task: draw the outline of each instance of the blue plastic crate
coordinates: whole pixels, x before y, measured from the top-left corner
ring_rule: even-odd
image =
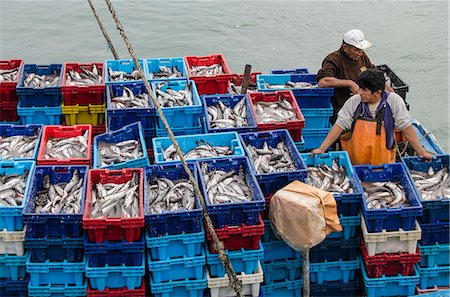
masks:
[[[258,129],[255,118],[253,114],[249,99],[247,95],[238,95],[226,94],[224,95],[206,95],[202,96],[202,100],[204,109],[206,128],[208,133],[226,132],[230,132],[235,131],[239,133],[244,133],[256,131]],[[226,107],[234,108],[238,102],[243,99],[245,100],[247,126],[236,127],[232,128],[212,128],[208,116],[208,107],[212,106],[216,106],[219,101],[223,103]]]
[[[0,122],[0,137],[20,136],[33,136],[37,135],[36,145],[35,145],[32,156],[28,158],[19,158],[13,157],[15,158],[7,160],[13,161],[32,160],[36,160],[42,133],[43,125],[23,125],[5,124]],[[0,161],[4,160],[0,154]]]
[[[232,226],[239,226],[243,224],[250,226],[257,224],[259,220],[259,215],[265,206],[265,200],[260,189],[249,163],[249,159],[246,157],[235,157],[237,158],[219,159],[215,159],[204,161],[206,163],[208,171],[213,170],[222,170],[228,172],[233,170],[237,173],[242,165],[247,184],[252,192],[252,200],[247,202],[220,204],[210,204],[207,193],[205,182],[201,170],[202,161],[197,164],[200,175],[199,184],[202,190],[202,194],[205,199],[207,210],[215,228],[224,228],[225,225]]]
[[[443,244],[450,243],[450,222],[443,222],[441,223],[435,223],[429,224],[419,223],[422,230],[422,236],[420,244],[425,245],[431,245],[437,243]]]
[[[422,124],[416,120],[412,120],[411,123],[419,139],[422,146],[429,152],[435,154],[444,154],[444,152],[442,148],[438,142],[435,136],[428,131],[428,130],[424,128]]]
[[[356,260],[359,253],[360,240],[359,236],[351,239],[343,239],[327,238],[319,244],[314,247],[310,249],[310,263],[319,263],[325,261],[351,261]]]
[[[273,74],[308,74],[309,72],[308,68],[294,68],[296,69],[288,70],[271,70],[270,73]]]
[[[230,261],[236,274],[244,273],[248,275],[256,272],[258,268],[259,261],[264,259],[264,250],[261,242],[258,250],[248,250],[243,249],[231,251],[227,250],[227,254]],[[207,247],[206,250],[206,260],[209,267],[210,274],[211,278],[224,277],[226,273],[222,263],[219,258],[217,254],[212,254]]]
[[[282,260],[269,261],[263,262],[262,266],[264,274],[264,283],[269,284],[273,282],[278,281],[286,280],[293,281],[301,278],[301,270],[303,262],[302,259],[280,259]]]
[[[111,288],[120,288],[127,287],[127,289],[132,290],[138,288],[142,285],[143,277],[145,274],[145,255],[146,254],[142,253],[142,258],[141,265],[137,266],[127,266],[123,264],[120,266],[112,266],[106,265],[103,267],[90,267],[86,262],[86,277],[90,279],[90,283],[92,288],[98,290],[104,290],[106,287]]]
[[[265,220],[263,221],[264,225],[264,233],[262,238],[261,239],[262,242],[264,243],[274,241],[279,241],[280,239],[276,237],[276,236],[271,227],[271,224],[270,220]]]
[[[302,280],[293,280],[295,281],[283,280],[285,281],[275,282],[268,284],[261,285],[261,296],[268,297],[295,297],[302,296],[302,292],[303,282]]]
[[[22,212],[23,219],[27,226],[27,235],[34,238],[47,237],[80,237],[83,235],[82,226],[82,218],[84,210],[85,194],[84,190],[82,195],[80,212],[75,214],[68,214],[62,213],[58,214],[42,213],[38,214],[34,212],[35,206],[35,201],[36,193],[43,189],[43,180],[46,175],[50,175],[50,182],[53,184],[70,181],[74,171],[78,169],[80,178],[84,178],[82,189],[86,188],[87,178],[88,166],[79,165],[75,166],[37,166],[30,183],[30,188],[28,192],[25,206]]]
[[[300,142],[295,142],[295,144],[297,148],[297,149],[299,152],[303,152],[305,149],[305,141],[303,137],[303,135]]]
[[[342,193],[338,195],[337,194],[333,195],[337,203],[338,214],[346,216],[358,216],[358,212],[359,206],[363,197],[363,189],[358,177],[355,173],[348,154],[346,151],[339,151],[335,152],[331,152],[311,157],[309,153],[300,154],[308,167],[316,167],[321,164],[325,164],[331,167],[333,163],[333,160],[337,160],[339,165],[344,167],[346,173],[350,181],[350,183],[354,193]]]
[[[176,136],[188,135],[201,134],[205,133],[205,130],[204,125],[200,117],[196,126],[191,126],[191,125],[179,128],[171,128],[173,135]],[[158,128],[154,131],[156,131],[156,137],[166,137],[168,136],[168,132],[163,128]]]
[[[419,288],[422,289],[426,289],[431,288],[435,286],[441,287],[442,286],[450,286],[450,266],[439,266],[435,265],[434,267],[430,268],[423,268],[416,264],[415,268],[416,268],[418,273],[420,277]]]
[[[304,147],[305,151],[310,151],[314,149],[319,147],[325,139],[331,129],[331,123],[330,126],[326,128],[317,128],[311,129],[303,128],[302,131],[302,138],[303,136],[305,142]]]
[[[323,284],[324,282],[331,281],[342,281],[343,283],[347,283],[350,281],[355,279],[356,275],[356,271],[360,269],[360,264],[359,259],[349,261],[334,261],[330,262],[326,261],[321,263],[311,263],[310,265],[311,283]]]
[[[40,65],[34,64],[25,64],[21,71],[19,80],[16,88],[16,92],[19,97],[21,106],[24,107],[57,107],[61,105],[61,84],[63,72],[62,73],[63,64],[58,64]],[[34,73],[38,75],[46,75],[55,74],[59,75],[59,81],[56,86],[41,88],[25,87],[24,82],[27,73]]]
[[[133,59],[123,59],[121,60],[106,60],[105,63],[105,84],[108,85],[116,82],[110,80],[109,76],[109,72],[108,68],[111,68],[111,70],[116,71],[122,71],[131,74],[134,70],[138,69],[136,67]],[[138,59],[138,61],[141,67],[144,71],[145,74],[145,71],[144,60],[142,59]],[[133,82],[142,81],[142,79],[138,80],[131,80],[126,82]]]
[[[320,128],[325,128],[329,127],[330,123],[330,118],[333,114],[333,108],[331,104],[331,102],[328,108],[302,108],[301,111],[304,117],[305,121],[305,128],[309,129]]]
[[[96,168],[114,169],[115,170],[125,168],[138,168],[148,166],[150,165],[148,155],[147,149],[144,137],[144,134],[141,123],[139,122],[125,126],[119,130],[107,132],[103,134],[98,135],[94,137],[93,146],[93,167]],[[99,151],[99,147],[100,143],[104,142],[109,144],[112,143],[117,143],[130,140],[138,140],[140,144],[143,155],[138,158],[115,164],[111,164],[106,166],[101,166],[100,161]]]
[[[420,199],[423,206],[423,215],[418,220],[424,223],[447,222],[449,221],[450,205],[450,199],[448,198],[438,197],[434,200],[422,200],[422,197],[414,182],[413,184],[415,189]],[[436,155],[431,162],[426,160],[424,160],[419,157],[406,157],[402,158],[402,162],[405,164],[408,169],[408,173],[411,174],[410,170],[425,172],[427,172],[430,167],[436,172],[444,167],[450,168],[450,155]],[[411,177],[412,181],[414,179]]]
[[[178,136],[175,137],[183,154],[185,154],[198,146],[196,143],[203,140],[213,146],[229,146],[232,151],[233,149],[233,155],[214,157],[215,158],[227,158],[239,156],[244,156],[244,150],[239,139],[237,132],[228,132],[224,133],[204,134]],[[180,162],[178,161],[164,161],[163,155],[163,151],[173,144],[169,137],[159,137],[153,139],[153,147],[155,155],[155,164]],[[194,161],[199,161],[211,159],[212,158],[199,158]]]
[[[419,251],[420,249],[421,257],[420,266],[430,268],[436,265],[441,266],[450,266],[450,244],[441,244],[437,243],[430,245],[424,246],[419,243],[418,245]]]
[[[339,214],[339,220],[341,225],[343,229],[341,232],[334,232],[330,233],[327,237],[327,239],[339,239],[348,240],[355,237],[357,228],[361,225],[361,218],[359,214],[355,216],[344,216],[341,214]]]
[[[123,240],[119,242],[105,241],[98,243],[89,242],[87,235],[84,240],[84,245],[85,253],[87,256],[88,265],[91,267],[98,267],[107,265],[114,266],[119,266],[123,264],[130,266],[138,266],[142,264],[142,255],[145,251],[145,247],[144,234],[142,233],[140,241],[130,242]]]
[[[334,88],[322,88],[318,87],[314,88],[296,89],[287,88],[279,89],[267,89],[264,83],[279,85],[284,85],[287,81],[298,82],[304,82],[312,84],[317,84],[316,74],[268,74],[266,75],[257,75],[257,83],[258,91],[271,92],[281,90],[291,90],[296,98],[299,106],[301,109],[306,108],[328,108],[330,104],[331,98],[334,94]]]
[[[147,256],[147,260],[148,268],[152,275],[152,279],[153,283],[157,284],[161,283],[165,283],[169,281],[176,281],[188,279],[201,279],[205,277],[205,273],[204,269],[206,262],[206,258],[205,253],[199,256],[189,257],[184,256],[180,258],[176,258],[167,260],[157,261],[153,261],[150,254],[148,252]]]
[[[79,286],[66,285],[60,286],[47,284],[42,286],[33,286],[29,282],[28,289],[28,293],[30,297],[47,297],[54,296],[77,297],[82,297],[86,296],[87,284],[86,280],[83,285]]]
[[[207,281],[206,277],[202,279],[198,280],[191,280],[171,281],[163,283],[158,284],[154,283],[150,275],[150,285],[153,296],[158,297],[182,296],[197,297],[203,297],[203,293],[207,286]]]
[[[145,60],[145,70],[146,78],[151,81],[160,80],[177,80],[186,78],[189,76],[184,58],[180,57],[174,57],[170,58],[153,58]],[[166,78],[152,79],[150,75],[152,73],[157,73],[160,66],[165,66],[171,69],[175,66],[178,70],[178,71],[182,73],[182,77],[172,78]]]
[[[203,107],[194,80],[171,80],[173,81],[160,82],[156,82],[152,83],[153,93],[156,99],[156,93],[157,85],[161,83],[164,84],[160,90],[164,92],[168,89],[171,89],[175,91],[184,90],[188,85],[192,94],[192,99],[193,105],[180,106],[166,107],[161,108],[166,119],[168,123],[171,128],[182,128],[188,126],[193,126],[197,125],[200,118],[205,116]],[[164,130],[164,126],[158,114],[156,114],[156,127],[161,129],[162,127]]]
[[[147,94],[147,90],[144,83],[141,81],[139,82],[132,82],[112,83],[106,87],[106,107],[108,130],[116,130],[133,123],[140,121],[144,130],[151,129],[155,129],[155,117],[156,111],[152,101],[149,97],[149,108],[125,108],[117,109],[112,107],[112,98],[123,95],[123,87],[127,87],[129,89],[136,95]]]
[[[148,205],[147,189],[146,188],[144,199],[144,212],[146,225],[148,226],[148,231],[149,237],[153,237],[186,233],[196,233],[202,231],[202,206],[195,192],[196,205],[194,209],[190,211],[186,210],[174,212],[168,212],[157,214],[149,214]],[[185,171],[183,165],[180,163],[171,163],[173,164],[153,165],[145,168],[145,174],[147,181],[145,187],[148,188],[148,183],[152,183],[157,178],[167,178],[173,181],[181,179],[188,179],[188,175]],[[198,175],[195,163],[189,161],[188,166],[194,176],[194,180],[198,181]]]
[[[23,256],[10,255],[6,254],[0,254],[0,279],[8,279],[14,281],[16,281],[20,279],[24,279],[26,275],[26,261],[29,255],[27,251]]]
[[[27,258],[26,265],[26,270],[30,275],[30,284],[33,286],[39,286],[47,284],[56,285],[71,285],[82,286],[84,282],[84,274],[86,263],[86,258],[81,262],[72,262],[70,263],[65,260],[61,262],[51,262],[47,261],[43,263],[35,263],[31,262],[31,255]]]
[[[408,174],[406,166],[402,163],[395,163],[391,164],[385,164],[380,166],[362,165],[353,166],[361,182],[385,182],[389,181],[396,182],[400,182],[404,188],[407,201],[410,206],[405,207],[401,206],[398,208],[368,209],[364,197],[361,201],[361,206],[369,232],[381,232],[382,230],[391,231],[396,231],[401,228],[405,231],[413,230],[415,227],[416,218],[422,215],[422,205],[419,200],[417,193],[414,189],[413,182]]]
[[[60,125],[61,121],[62,109],[62,102],[59,106],[51,107],[23,107],[20,100],[17,107],[17,113],[20,117],[21,124],[31,124],[54,125]]]
[[[30,191],[32,176],[34,175],[35,167],[35,161],[0,161],[0,175],[11,175],[15,174],[22,175],[27,169],[28,173],[29,171],[27,180],[23,198],[21,206],[13,207],[8,207],[0,206],[0,230],[15,231],[23,231],[23,225],[22,212],[27,202],[28,192]]]
[[[363,296],[360,290],[360,279],[355,279],[345,283],[338,281],[330,282],[326,282],[322,284],[311,284],[310,288],[311,292],[311,296],[334,296],[332,297],[341,296],[353,297],[356,296]]]
[[[263,243],[264,255],[264,262],[266,262],[275,260],[290,259],[300,259],[301,257],[301,253],[295,250],[282,240],[274,240],[276,241],[265,242]]]
[[[258,182],[265,197],[282,188],[294,180],[299,180],[304,181],[307,176],[306,164],[301,157],[290,134],[287,130],[273,130],[275,131],[270,131],[250,133],[244,133],[239,135],[242,144],[246,153],[249,158],[252,169],[256,176]],[[256,169],[248,151],[246,146],[251,145],[257,148],[262,148],[265,143],[272,148],[277,146],[280,141],[284,143],[294,163],[295,170],[283,172],[275,172],[264,174],[260,174],[256,173]]]
[[[205,235],[203,225],[201,232],[188,234],[184,233],[172,235],[167,235],[154,237],[150,237],[146,231],[146,244],[151,256],[155,260],[166,260],[185,256],[190,257],[198,256],[202,254],[203,246],[205,239]]]
[[[47,261],[54,262],[61,262],[65,260],[68,262],[79,262],[83,260],[84,252],[83,237],[74,238],[72,237],[66,237],[54,238],[48,237],[34,238],[26,235],[25,240],[25,246],[29,251],[31,259],[31,262],[40,263]]]
[[[28,284],[29,280],[27,277],[26,279],[16,280],[17,281],[7,280],[0,280],[0,296],[9,297],[28,297]]]

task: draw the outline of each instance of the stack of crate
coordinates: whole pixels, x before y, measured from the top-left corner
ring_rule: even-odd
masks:
[[[69,126],[83,124],[91,124],[94,136],[104,132],[106,128],[105,123],[105,110],[106,106],[105,99],[105,74],[104,63],[66,63],[63,65],[61,83],[61,92],[63,97],[61,109],[64,124]],[[84,79],[74,80],[73,77],[79,77],[79,74],[90,79]],[[101,77],[97,81],[96,77]]]
[[[417,247],[417,242],[420,238],[422,232],[416,219],[422,215],[422,206],[406,167],[402,162],[377,166],[363,165],[353,166],[364,188],[364,182],[400,182],[407,200],[407,205],[402,205],[396,209],[385,206],[380,209],[370,209],[366,202],[367,197],[363,196],[361,203],[362,213],[361,224],[363,239],[361,246],[362,257],[361,262],[362,275],[366,292],[368,297],[407,295],[414,295],[415,288],[419,281],[419,275],[413,264],[420,261],[420,253]]]
[[[23,67],[23,60],[0,60],[0,74],[2,78],[0,81],[0,122],[6,122],[13,123],[18,122],[17,107],[19,99],[16,93],[16,87],[18,83],[20,76],[21,71]]]

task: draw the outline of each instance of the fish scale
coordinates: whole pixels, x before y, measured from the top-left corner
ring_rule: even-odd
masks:
[[[180,179],[173,181],[166,178],[155,178],[153,181],[148,183],[147,191],[148,203],[146,206],[146,212],[150,214],[155,214],[167,212],[176,212],[193,210],[196,206],[194,191],[194,189],[187,179]]]
[[[339,165],[338,159],[333,159],[331,168],[325,164],[320,164],[315,167],[308,167],[308,176],[307,183],[313,186],[322,190],[327,191],[333,194],[350,193],[348,194],[354,193],[354,189],[351,187],[350,180],[347,175],[344,167]]]
[[[25,170],[22,175],[18,176],[17,174],[8,175],[4,175],[0,174],[0,206],[8,207],[21,206],[23,201],[24,191],[25,193],[26,182],[29,174],[28,170]]]
[[[12,82],[17,81],[18,75],[18,68],[13,68],[15,69],[4,70],[0,70],[0,82],[4,82],[2,81],[8,82]]]
[[[257,174],[264,174],[274,172],[280,172],[291,171],[296,169],[293,161],[289,151],[283,141],[281,141],[274,147],[270,147],[265,141],[262,148],[258,148],[249,144],[246,147],[249,153],[251,159],[253,163]]]
[[[30,136],[16,135],[7,137],[0,136],[0,155],[1,159],[26,158],[32,158],[34,150],[36,146],[38,135]]]

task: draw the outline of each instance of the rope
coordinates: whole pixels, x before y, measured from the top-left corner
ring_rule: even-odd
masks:
[[[99,26],[108,44],[108,46],[112,53],[115,59],[118,60],[119,58],[119,57],[107,33],[105,28],[100,20],[99,16],[98,16],[91,0],[88,0],[90,6],[96,19]]]
[[[224,244],[218,238],[211,220],[206,210],[206,206],[204,198],[190,170],[175,138],[163,113],[159,102],[155,97],[147,80],[143,79],[147,92],[155,105],[160,118],[180,158],[184,168],[189,177],[189,180],[200,200],[203,210],[203,216],[206,222],[207,227],[214,241],[214,247],[218,252],[219,258],[227,273],[231,286],[239,297],[243,297],[243,287],[242,282],[238,279],[228,258],[225,252]],[[143,70],[137,59],[133,48],[129,40],[110,0],[105,0],[111,14],[116,24],[118,30],[137,68],[141,77],[145,77]]]

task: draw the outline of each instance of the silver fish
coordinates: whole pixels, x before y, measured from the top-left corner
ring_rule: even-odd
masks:
[[[231,81],[228,89],[229,93],[235,95],[242,94],[242,85],[238,85]],[[257,86],[258,85],[249,83],[247,89],[248,90],[253,91],[257,91]]]
[[[439,198],[450,199],[450,180],[448,167],[444,167],[436,172],[435,172],[431,166],[430,167],[427,173],[411,170],[411,175],[421,196],[421,200],[435,200]]]
[[[279,84],[272,84],[264,83],[266,88],[269,89],[306,89],[317,88],[319,87],[318,84],[313,84],[305,82],[297,82],[287,81],[286,84],[283,85]]]
[[[7,137],[3,136],[0,136],[0,159],[26,158],[31,158],[37,143],[38,135],[31,136],[17,135]]]
[[[4,175],[0,174],[0,206],[9,207],[20,206],[22,205],[24,193],[29,172],[26,169],[20,176],[16,174],[8,175]]]
[[[54,73],[46,75],[38,75],[35,73],[26,73],[25,75],[24,86],[26,87],[41,88],[57,86],[59,84],[60,80],[60,76],[55,72]]]
[[[256,147],[246,143],[246,147],[252,160],[257,174],[262,174],[274,172],[280,172],[291,171],[296,169],[290,153],[283,141],[281,141],[274,147],[269,147],[266,141],[261,148]]]
[[[194,76],[214,76],[222,74],[224,74],[223,70],[221,65],[217,64],[213,64],[209,66],[192,66],[191,69],[191,75]]]
[[[364,197],[366,205],[370,209],[394,208],[398,208],[401,206],[410,206],[406,199],[404,189],[400,182],[361,182],[364,190]]]
[[[18,74],[18,68],[15,68],[11,69],[0,69],[0,82],[13,82],[17,81],[19,75]]]
[[[296,115],[292,108],[292,106],[289,101],[285,100],[280,97],[277,102],[266,102],[260,101],[256,103],[255,107],[257,120],[259,123],[278,122],[284,122],[297,119]]]
[[[112,108],[116,109],[127,108],[150,108],[149,97],[150,96],[146,93],[138,94],[134,94],[134,92],[130,89],[124,86],[123,89],[122,96],[117,96],[113,98],[111,98],[111,104]]]
[[[84,67],[80,68],[82,69],[81,73],[78,72],[74,70],[69,70],[67,74],[66,75],[66,83],[69,85],[74,86],[78,86],[97,85],[102,83],[102,75],[101,70],[97,68],[95,64],[92,66],[92,70],[87,68],[88,67]]]
[[[192,94],[189,83],[184,90],[175,91],[168,86],[165,91],[162,91],[162,87],[166,84],[162,82],[157,85],[156,93],[159,104],[163,107],[185,106],[189,106],[194,104],[192,98]]]
[[[138,80],[142,79],[138,70],[134,67],[133,66],[133,71],[130,73],[129,73],[122,71],[114,71],[109,67],[108,66],[108,70],[109,80],[112,81],[116,81],[114,82],[121,81],[127,81]]]
[[[209,106],[207,109],[208,115],[208,119],[211,125],[211,128],[230,128],[237,127],[248,126],[247,117],[246,102],[244,97],[232,108],[227,106],[220,101],[214,106]]]
[[[143,156],[143,153],[140,141],[136,140],[129,140],[116,143],[99,142],[98,146],[99,152],[99,162],[101,167],[120,163],[139,158]]]
[[[83,135],[67,138],[57,138],[49,139],[46,144],[46,150],[44,158],[47,159],[58,159],[81,158],[87,158],[88,148],[88,130],[83,132]]]
[[[165,79],[174,78],[183,77],[182,72],[180,72],[176,66],[174,66],[171,68],[170,68],[166,66],[159,66],[159,68],[158,72],[155,73],[151,72],[149,73],[150,77],[150,79]]]
[[[228,155],[233,155],[233,151],[231,150],[229,146],[213,146],[203,140],[195,141],[198,146],[190,151],[184,154],[185,159],[193,159],[209,157],[214,157]],[[173,145],[170,145],[167,149],[163,151],[163,156],[164,160],[171,161],[176,161],[180,160],[180,159]]]
[[[154,214],[168,212],[175,212],[189,210],[193,210],[196,205],[194,190],[191,184],[185,179],[181,179],[173,181],[166,178],[155,178],[153,182],[149,182],[147,190],[148,204],[145,205],[147,213]]]
[[[331,167],[325,164],[320,164],[316,167],[308,167],[308,176],[307,183],[313,186],[322,190],[327,191],[333,194],[354,193],[354,190],[351,186],[350,181],[344,167],[339,165],[339,161],[333,158]]]

